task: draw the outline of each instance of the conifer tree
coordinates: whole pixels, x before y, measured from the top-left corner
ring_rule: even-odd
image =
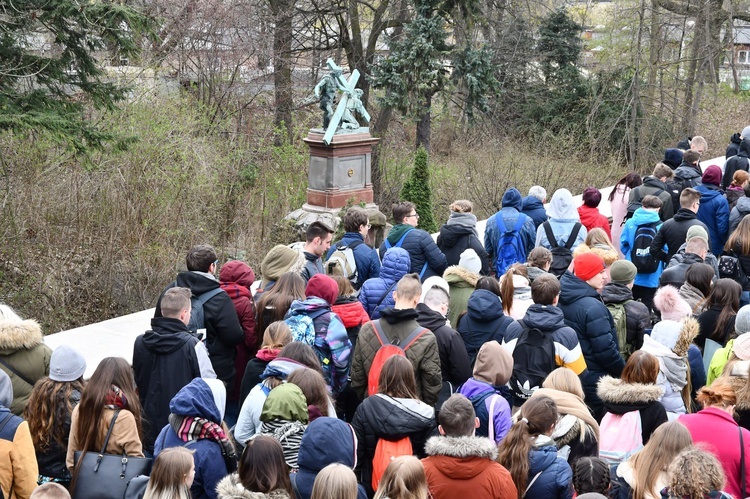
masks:
[[[416,205],[416,210],[419,215],[419,221],[417,227],[431,233],[437,232],[438,228],[434,220],[433,213],[432,195],[430,185],[430,178],[428,166],[428,155],[424,147],[420,147],[416,152],[413,169],[411,173],[408,181],[404,184],[401,195],[402,199],[412,202]]]

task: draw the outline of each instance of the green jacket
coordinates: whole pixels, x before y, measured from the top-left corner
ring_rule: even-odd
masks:
[[[449,285],[450,300],[449,305],[448,318],[452,328],[456,329],[459,316],[467,311],[467,307],[468,299],[475,289],[476,284],[480,276],[475,273],[458,266],[452,266],[447,268],[444,274],[444,278]]]
[[[20,322],[9,320],[0,320],[0,368],[7,373],[12,382],[14,397],[10,409],[14,414],[21,416],[30,396],[34,383],[49,374],[50,360],[52,351],[43,341],[43,336],[39,324],[33,320],[24,320]]]
[[[734,339],[732,339],[727,342],[726,346],[717,350],[711,360],[707,376],[706,386],[710,386],[714,380],[720,377],[729,358],[733,350]]]

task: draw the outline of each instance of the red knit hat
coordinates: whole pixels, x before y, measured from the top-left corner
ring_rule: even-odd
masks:
[[[597,255],[591,252],[585,252],[575,257],[573,262],[574,268],[574,274],[583,281],[587,281],[592,278],[605,269],[605,263],[603,259]]]
[[[327,275],[318,273],[310,278],[305,289],[305,294],[307,298],[312,297],[317,297],[324,300],[330,304],[334,304],[338,298],[339,290],[336,281]]]

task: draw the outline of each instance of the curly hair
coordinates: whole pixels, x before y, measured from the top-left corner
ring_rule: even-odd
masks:
[[[573,485],[578,495],[589,493],[598,493],[606,495],[610,486],[610,470],[608,464],[598,457],[583,457],[577,460],[573,468]]]
[[[714,455],[696,447],[690,447],[679,454],[669,466],[668,473],[670,478],[669,485],[671,497],[692,498],[703,498],[710,492],[719,490],[724,486],[725,476],[721,465]]]
[[[36,382],[24,411],[24,418],[27,422],[35,450],[43,452],[48,451],[52,440],[63,447],[67,447],[70,430],[70,418],[74,408],[78,403],[85,386],[83,380],[79,379],[72,382],[59,382],[52,380],[48,377],[44,377]]]

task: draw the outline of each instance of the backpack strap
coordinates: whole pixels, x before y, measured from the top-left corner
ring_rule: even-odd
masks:
[[[574,226],[568,239],[565,244],[565,248],[569,250],[571,249],[579,233],[582,226],[582,224],[578,222],[576,222]]]
[[[549,243],[552,249],[559,247],[559,245],[556,240],[549,221],[545,221],[542,225],[543,226]],[[577,237],[577,232],[576,235]]]
[[[374,308],[375,311],[385,299],[388,295],[389,293],[397,283],[397,281],[394,281],[387,289],[385,292],[378,301]]]
[[[501,234],[507,232],[507,228],[505,224],[501,213],[497,213],[496,220],[496,225]]]
[[[404,346],[401,348],[405,351],[412,346],[412,344],[416,342],[424,333],[429,330],[419,325],[403,340]]]
[[[747,497],[746,488],[746,481],[745,460],[744,441],[742,432],[743,428],[738,426],[739,433],[740,447],[740,466],[741,488],[741,493],[742,497]]]
[[[379,318],[371,321],[373,325],[373,330],[381,345],[385,345],[391,343],[381,326]]]
[[[492,398],[489,409],[488,420],[488,437],[491,441],[495,442],[494,416],[495,407],[497,399],[502,396],[498,395],[493,397]]]
[[[391,244],[386,237],[385,245],[386,249],[387,250],[393,247],[401,247],[401,246],[404,241],[406,237],[413,229],[413,227],[405,231],[401,238],[399,239],[395,245],[391,245]]]
[[[2,432],[7,424],[8,424],[13,417],[14,414],[9,412],[6,416],[6,417],[0,425],[0,434],[2,434]]]
[[[225,291],[219,287],[214,289],[206,292],[200,295],[196,296],[196,298],[202,307],[209,300],[220,293]]]
[[[114,413],[109,426],[108,430],[106,434],[100,454],[104,455],[115,423],[120,411],[118,408]],[[94,471],[97,471],[99,462],[97,466]]]
[[[513,232],[518,232],[523,226],[526,220],[522,217],[522,213],[519,212],[516,223],[514,227]]]
[[[426,260],[421,271],[420,270],[419,277],[420,281],[421,281],[428,267],[428,263]]]
[[[529,490],[539,477],[542,473],[543,469],[542,471],[540,471],[535,475],[526,488],[524,492],[524,497],[528,492]]]

